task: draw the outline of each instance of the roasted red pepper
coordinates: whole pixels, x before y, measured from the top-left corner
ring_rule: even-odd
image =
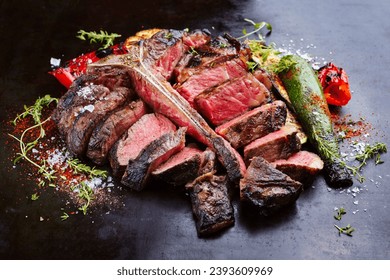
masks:
[[[319,69],[318,73],[318,77],[323,88],[324,94],[326,98],[327,103],[331,105],[339,106],[343,106],[347,104],[351,98],[351,93],[349,87],[348,77],[346,73],[343,69],[336,66],[332,63],[329,63],[323,67]]]
[[[128,51],[124,44],[119,44],[113,46],[106,49],[95,51],[85,54],[79,56],[67,62],[66,63],[65,67],[59,67],[49,72],[52,75],[62,84],[67,88],[69,88],[73,81],[75,79],[85,72],[88,64],[95,62],[108,55],[113,54],[118,55],[127,53]]]

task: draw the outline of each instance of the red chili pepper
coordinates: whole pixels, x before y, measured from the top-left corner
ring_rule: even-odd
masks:
[[[59,67],[48,73],[54,76],[57,80],[67,88],[69,88],[73,81],[82,74],[86,72],[87,66],[89,64],[95,62],[108,55],[112,54],[116,55],[123,54],[127,53],[128,51],[124,44],[119,44],[105,49],[91,52],[77,57],[67,62],[65,67]]]
[[[336,66],[332,63],[328,63],[327,65],[319,69],[318,73],[318,77],[323,88],[326,99],[328,104],[338,106],[343,106],[347,104],[351,98],[351,93],[349,87],[348,77],[346,73],[343,69]]]

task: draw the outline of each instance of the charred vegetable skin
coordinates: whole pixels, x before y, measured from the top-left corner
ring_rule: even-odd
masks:
[[[319,69],[318,73],[318,77],[322,86],[327,103],[331,105],[339,106],[343,106],[347,104],[351,98],[351,93],[349,87],[348,77],[346,73],[343,69],[336,66],[332,63],[329,63],[323,67]]]
[[[293,108],[306,132],[311,143],[313,145],[324,162],[325,177],[331,187],[350,187],[353,183],[352,178],[341,159],[337,141],[334,135],[328,106],[318,79],[315,73],[306,60],[298,56],[293,55],[289,55],[282,58],[282,60],[288,60],[291,62],[289,68],[279,73],[279,75],[289,95]]]

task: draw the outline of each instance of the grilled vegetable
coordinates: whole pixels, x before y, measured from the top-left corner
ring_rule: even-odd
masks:
[[[343,106],[347,104],[351,98],[351,93],[349,87],[348,77],[346,73],[343,69],[336,66],[332,63],[329,63],[323,67],[319,69],[318,73],[318,77],[323,88],[325,97],[328,103],[328,104],[338,106]]]
[[[310,142],[313,145],[324,162],[324,170],[326,174],[326,179],[331,186],[336,187],[347,187],[352,185],[352,178],[346,168],[344,163],[341,158],[337,141],[334,135],[328,106],[318,79],[312,68],[303,58],[293,55],[289,55],[281,58],[277,71],[287,91],[294,110],[307,135]]]

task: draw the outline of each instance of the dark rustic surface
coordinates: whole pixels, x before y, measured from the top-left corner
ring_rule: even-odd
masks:
[[[367,179],[364,184],[354,183],[365,188],[355,197],[339,190],[330,190],[321,176],[313,182],[313,187],[307,189],[294,206],[272,217],[258,217],[242,210],[235,200],[236,225],[214,238],[198,239],[188,199],[183,194],[159,185],[154,185],[140,193],[123,190],[118,192],[118,199],[124,206],[113,209],[96,209],[88,216],[76,215],[63,222],[59,218],[67,197],[52,191],[45,191],[36,202],[28,201],[36,186],[27,174],[25,179],[19,167],[13,168],[11,159],[14,155],[9,144],[10,138],[4,133],[12,116],[21,111],[23,104],[32,104],[37,97],[47,93],[59,97],[65,90],[48,73],[50,57],[68,59],[91,49],[87,44],[75,38],[78,29],[93,30],[103,29],[128,36],[143,28],[208,28],[215,34],[226,31],[238,37],[245,24],[243,18],[269,21],[275,29],[268,41],[294,46],[326,60],[333,60],[348,71],[354,99],[341,112],[357,119],[363,117],[374,127],[366,142],[382,141],[388,143],[389,121],[390,61],[389,51],[390,39],[389,2],[384,0],[364,1],[245,1],[154,1],[100,1],[23,1],[17,4],[11,1],[0,1],[0,116],[1,124],[0,147],[0,259],[390,259],[390,192],[388,155],[383,156],[384,164],[375,167],[372,162],[363,170]],[[356,228],[353,237],[339,236],[334,226],[334,207],[344,206],[348,213],[343,218],[341,224],[350,224]]]

